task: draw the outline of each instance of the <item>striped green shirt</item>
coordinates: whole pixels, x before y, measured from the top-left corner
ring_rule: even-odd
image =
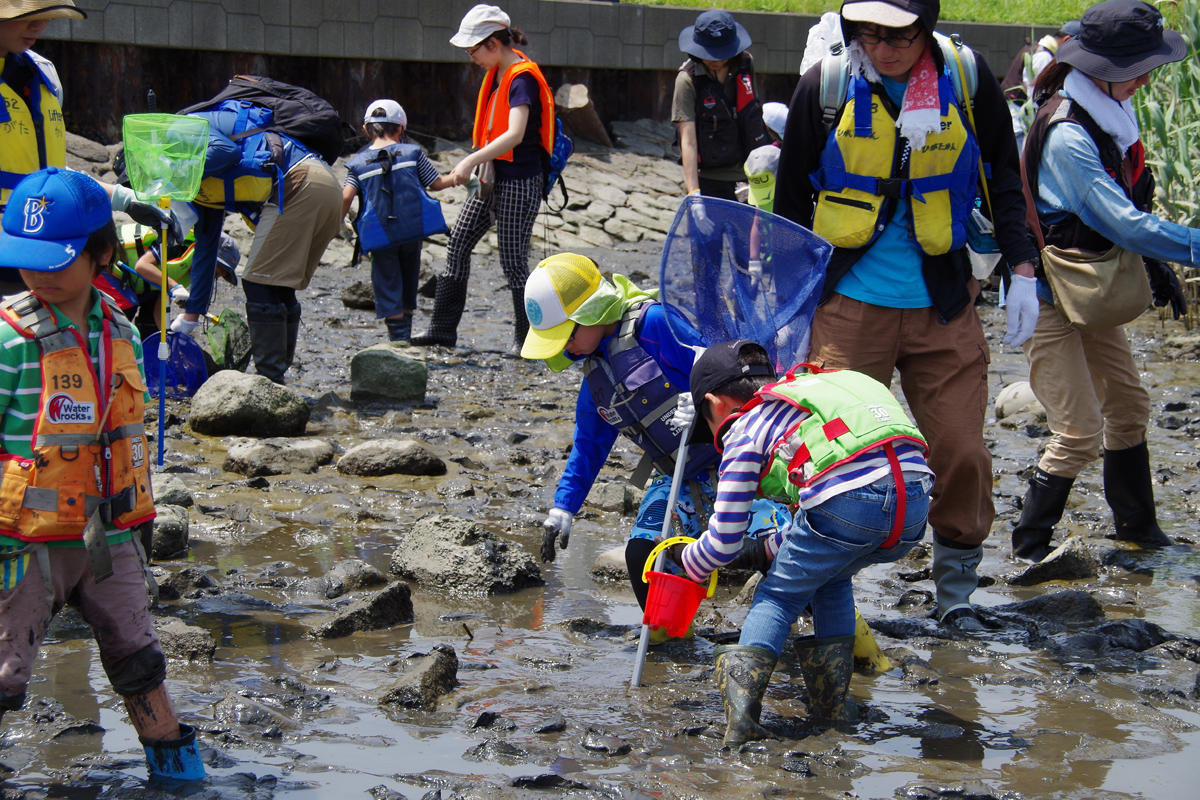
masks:
[[[32,457],[32,436],[34,423],[39,413],[42,388],[40,349],[34,340],[23,335],[5,320],[0,320],[0,446],[5,452],[27,458]],[[93,368],[99,372],[99,346],[103,328],[102,300],[98,291],[92,288],[93,302],[88,314],[89,329],[88,346]],[[133,348],[139,370],[145,381],[142,343],[135,327],[133,331]],[[109,526],[109,542],[114,544],[129,540],[132,534]],[[47,306],[53,313],[59,326],[77,329],[53,304]],[[25,543],[11,537],[0,536],[0,547],[23,547]],[[49,546],[83,547],[82,540],[48,542]]]

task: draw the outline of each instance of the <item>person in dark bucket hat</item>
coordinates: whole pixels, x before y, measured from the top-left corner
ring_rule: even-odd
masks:
[[[702,60],[721,61],[730,59],[748,49],[752,43],[752,39],[744,27],[727,11],[716,9],[700,13],[694,24],[683,29],[679,36],[679,47],[681,51]]]
[[[1056,57],[1059,62],[1071,65],[1091,77],[1110,82],[1121,82],[1147,74],[1155,68],[1185,58],[1188,46],[1179,32],[1164,29],[1162,14],[1154,7],[1138,0],[1106,0],[1087,9],[1081,18],[1079,34],[1059,47]]]

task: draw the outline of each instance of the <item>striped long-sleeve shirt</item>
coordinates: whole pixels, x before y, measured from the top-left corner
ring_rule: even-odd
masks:
[[[809,412],[781,400],[767,400],[749,411],[735,422],[726,433],[714,511],[710,518],[708,530],[696,541],[685,548],[682,556],[683,566],[693,580],[704,581],[713,570],[724,567],[736,557],[751,519],[751,506],[756,497],[760,478],[774,445],[786,436],[788,431],[810,416]],[[839,494],[873,483],[891,473],[891,465],[881,446],[860,454],[857,458],[831,469],[811,485],[800,489],[798,503],[801,508],[812,508]],[[931,473],[920,449],[911,444],[899,443],[894,448],[905,473]],[[780,529],[767,540],[768,556],[773,559],[788,531]]]

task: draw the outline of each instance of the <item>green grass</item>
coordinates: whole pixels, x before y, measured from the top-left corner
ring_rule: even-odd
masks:
[[[1078,19],[1084,10],[1094,3],[1085,0],[942,0],[940,18],[945,20],[994,23],[1016,23],[1028,25],[1056,25],[1069,19]],[[818,15],[826,11],[837,11],[841,5],[840,0],[720,0],[716,2],[677,0],[639,0],[641,5],[669,5],[702,8],[718,7],[730,10],[785,12]]]

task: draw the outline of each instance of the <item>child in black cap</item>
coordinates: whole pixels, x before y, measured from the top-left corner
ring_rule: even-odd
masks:
[[[885,386],[854,370],[800,374],[795,367],[778,382],[765,349],[751,341],[739,340],[710,346],[692,368],[690,386],[698,414],[697,437],[711,436],[722,457],[715,507],[707,532],[676,554],[691,579],[704,582],[712,571],[729,563],[740,552],[750,505],[758,495],[796,505],[793,525],[762,541],[761,563],[771,565],[755,596],[738,643],[716,649],[717,678],[727,716],[726,745],[772,736],[757,724],[763,695],[792,623],[811,601],[815,637],[796,641],[797,656],[810,694],[810,716],[838,721],[854,718],[855,708],[848,696],[854,644],[855,616],[851,577],[866,565],[900,560],[923,537],[933,479],[925,460],[926,444],[920,432]]]

